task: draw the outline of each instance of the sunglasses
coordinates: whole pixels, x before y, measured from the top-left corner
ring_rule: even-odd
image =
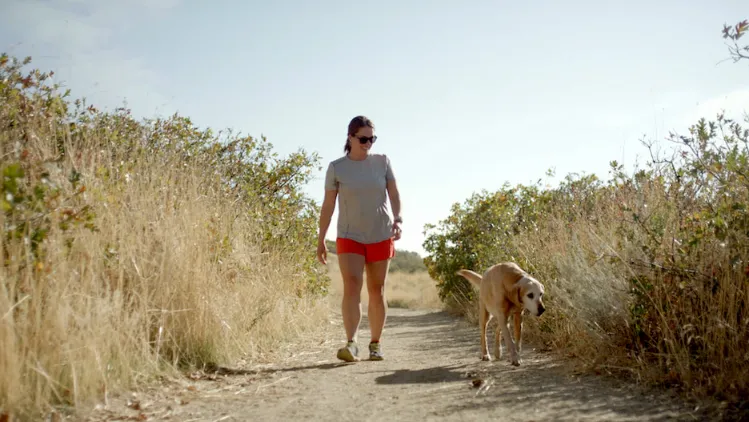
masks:
[[[368,142],[374,143],[377,139],[377,136],[367,137],[362,136],[357,138],[359,140],[360,144],[365,144]]]

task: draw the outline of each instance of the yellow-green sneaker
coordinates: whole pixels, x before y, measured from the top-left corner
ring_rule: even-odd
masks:
[[[358,356],[357,358],[358,352],[358,347],[355,341],[349,341],[346,346],[339,349],[337,353],[337,358],[344,361],[349,362],[354,362],[359,361]]]
[[[369,354],[370,360],[376,361],[380,361],[384,359],[384,357],[380,349],[380,344],[381,343],[378,342],[374,343],[370,343],[369,346]]]

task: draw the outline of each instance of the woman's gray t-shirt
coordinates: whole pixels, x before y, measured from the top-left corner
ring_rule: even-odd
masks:
[[[357,161],[345,156],[330,162],[326,173],[325,184],[325,190],[338,190],[338,202],[339,210],[337,226],[337,237],[347,238],[365,244],[380,242],[392,237],[392,222],[388,209],[386,193],[386,181],[395,179],[388,157],[383,154],[369,154],[365,160]]]

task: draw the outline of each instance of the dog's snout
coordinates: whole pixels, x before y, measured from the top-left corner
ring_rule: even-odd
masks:
[[[540,316],[544,313],[545,309],[545,307],[543,305],[539,305],[538,307],[538,311],[537,315]]]

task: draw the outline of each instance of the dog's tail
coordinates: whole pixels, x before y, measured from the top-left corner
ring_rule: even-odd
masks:
[[[479,274],[473,271],[465,269],[461,269],[456,272],[456,274],[461,276],[465,278],[475,285],[480,286],[482,280],[482,276]]]

